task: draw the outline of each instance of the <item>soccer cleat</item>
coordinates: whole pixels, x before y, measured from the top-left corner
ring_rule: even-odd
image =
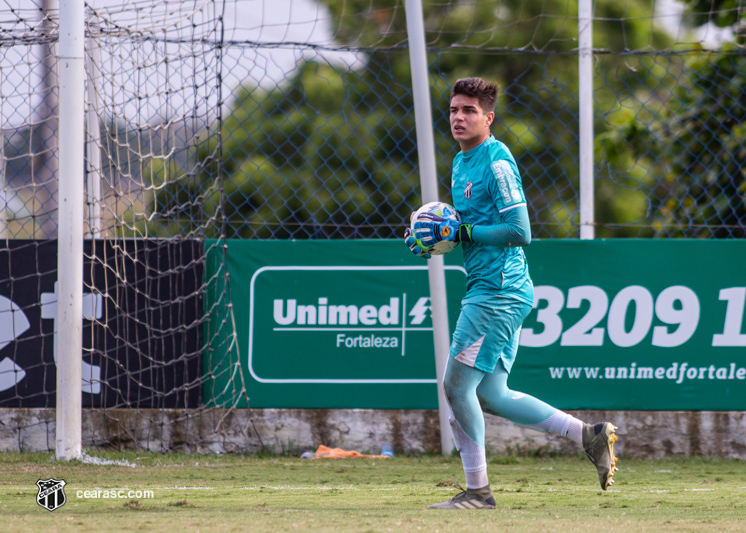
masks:
[[[583,431],[583,445],[586,454],[590,460],[596,467],[598,472],[600,484],[603,490],[607,490],[614,482],[613,476],[619,470],[616,466],[617,459],[614,453],[614,444],[617,439],[615,432],[617,428],[609,422],[604,422],[593,425],[586,424]]]
[[[463,490],[451,499],[445,502],[428,506],[427,509],[453,509],[470,510],[468,509],[478,510],[495,509],[495,499],[491,496],[485,499],[477,493],[461,489]]]

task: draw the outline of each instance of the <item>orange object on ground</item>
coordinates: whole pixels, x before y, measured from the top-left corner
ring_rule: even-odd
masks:
[[[314,459],[327,458],[335,459],[356,458],[389,458],[389,456],[383,455],[375,455],[365,454],[355,451],[349,451],[338,448],[330,448],[321,444],[316,450]]]

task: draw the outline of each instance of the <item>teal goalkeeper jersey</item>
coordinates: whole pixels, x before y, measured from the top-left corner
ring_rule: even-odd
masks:
[[[490,226],[503,223],[503,213],[511,209],[527,205],[516,163],[508,148],[491,135],[485,142],[465,153],[461,152],[454,158],[452,170],[452,195],[454,206],[459,213],[463,222],[475,225]],[[463,247],[465,268],[468,273],[466,299],[475,296],[500,294],[533,304],[533,289],[524,252],[521,247],[501,247],[472,242],[464,242]]]

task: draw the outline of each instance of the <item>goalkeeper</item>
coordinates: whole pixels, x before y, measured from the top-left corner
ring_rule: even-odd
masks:
[[[488,479],[485,451],[485,425],[483,411],[506,418],[519,425],[568,437],[581,445],[597,469],[601,487],[605,490],[612,484],[616,460],[613,448],[616,428],[608,421],[590,425],[531,396],[508,388],[507,380],[516,356],[522,323],[532,309],[534,292],[522,246],[529,245],[531,237],[527,205],[515,160],[506,146],[491,135],[490,126],[494,120],[498,86],[479,78],[459,79],[452,88],[450,104],[450,131],[462,150],[454,159],[452,170],[452,194],[454,206],[461,216],[461,223],[436,217],[414,223],[414,234],[407,228],[404,241],[416,255],[430,258],[426,251],[439,241],[447,239],[462,243],[465,267],[468,273],[466,293],[462,301],[461,312],[454,332],[443,384],[450,409],[450,420],[466,478],[466,489],[448,501],[429,506],[430,509],[495,509],[495,502]]]

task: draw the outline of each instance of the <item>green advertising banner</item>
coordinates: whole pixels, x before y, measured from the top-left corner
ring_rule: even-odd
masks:
[[[250,405],[257,408],[350,408],[437,409],[437,396],[432,326],[429,310],[429,289],[427,262],[411,255],[401,242],[381,241],[228,241],[228,258],[231,292],[243,372],[246,379]],[[460,296],[465,292],[466,279],[460,254],[455,254],[446,261],[446,281],[449,304],[449,319],[454,325],[458,316]],[[213,391],[207,389],[204,394],[209,398]],[[223,390],[219,383],[213,390]]]
[[[509,383],[512,389],[532,394],[562,409],[656,410],[746,410],[746,328],[743,321],[746,296],[746,243],[735,241],[655,241],[651,240],[535,241],[526,250],[536,290],[534,309],[524,324],[518,356]],[[400,241],[228,241],[228,263],[231,293],[242,367],[252,408],[358,408],[437,409],[432,329],[426,261],[412,256]],[[460,249],[445,256],[450,328],[454,328],[466,282]]]
[[[535,287],[535,308],[524,324],[518,359],[511,376],[510,387],[532,393],[558,407],[568,409],[665,410],[746,410],[746,327],[743,322],[746,299],[746,242],[702,240],[631,240],[553,241],[534,242],[525,249]]]

